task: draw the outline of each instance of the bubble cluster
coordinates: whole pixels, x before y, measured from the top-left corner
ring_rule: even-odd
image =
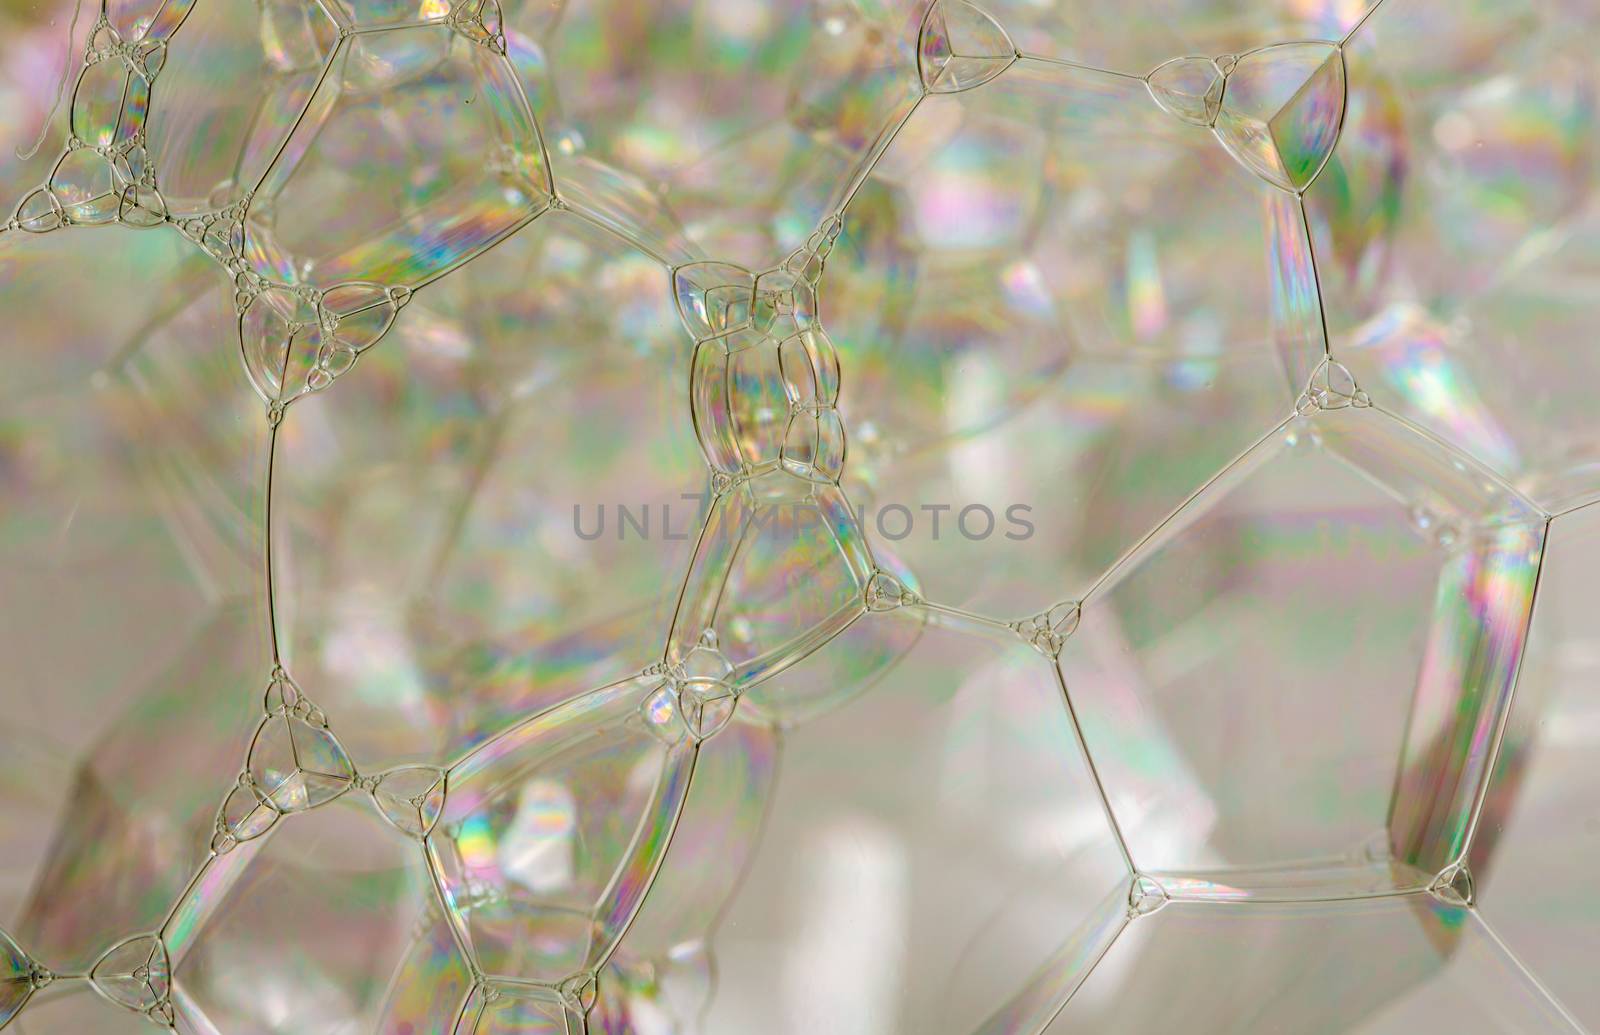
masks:
[[[0,826],[0,866],[34,876],[25,892],[0,882],[0,1029],[435,1033],[964,1032],[1375,1030],[1577,1030],[1600,1023],[1566,892],[1596,860],[1586,622],[1600,466],[1585,389],[1600,364],[1567,347],[1591,321],[1600,242],[1595,15],[1546,0],[1466,13],[1441,0],[1269,4],[1209,20],[1141,0],[1114,16],[1010,0],[891,0],[878,4],[469,0],[103,0],[69,53],[56,159],[2,169],[24,186],[0,234],[0,295],[22,333],[44,337],[62,288],[105,290],[62,357],[18,356],[0,420],[0,564],[18,671],[60,671],[60,692],[26,723],[22,682],[0,710],[0,771],[41,725],[79,768],[27,782],[62,812],[54,838]],[[107,671],[60,646],[105,623]],[[971,535],[962,520],[1004,512],[1011,535]]]

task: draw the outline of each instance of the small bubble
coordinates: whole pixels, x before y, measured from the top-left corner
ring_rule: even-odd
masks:
[[[1136,918],[1150,915],[1167,905],[1170,899],[1164,887],[1154,878],[1141,874],[1135,876],[1130,887],[1128,897],[1128,911],[1130,916]]]
[[[985,11],[966,0],[935,0],[928,10],[920,29],[918,43],[918,64],[924,88],[931,93],[956,93],[976,88],[1000,75],[1018,59],[1017,49],[1003,28]]]
[[[1464,864],[1456,863],[1448,866],[1437,875],[1429,888],[1429,892],[1440,901],[1450,905],[1461,907],[1472,907],[1475,903],[1474,881],[1470,872]]]

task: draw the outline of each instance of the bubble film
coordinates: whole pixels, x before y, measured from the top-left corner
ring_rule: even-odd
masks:
[[[1600,921],[1584,875],[1600,862],[1594,587],[1600,579],[1600,462],[1589,342],[1600,306],[1600,13],[1586,0],[1127,0],[1119,5],[987,0],[55,0],[0,16],[0,1027],[11,1032],[218,1035],[991,1035],[1600,1031]]]

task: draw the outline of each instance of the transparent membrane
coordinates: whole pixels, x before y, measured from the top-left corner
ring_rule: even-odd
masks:
[[[417,930],[423,927],[429,882],[423,859],[413,843],[375,814],[369,804],[351,797],[274,831],[258,852],[232,852],[217,865],[247,867],[250,874],[205,881],[179,909],[195,917],[193,929],[184,933],[189,949],[175,960],[173,971],[180,1009],[219,1031],[269,1030],[284,1023],[285,1003],[295,1002],[294,1017],[309,1030],[375,1030],[391,982]],[[306,930],[305,916],[320,917],[314,930]]]
[[[1597,947],[1582,878],[1595,853],[1586,697],[1589,542],[1599,490],[1584,409],[1594,258],[1594,12],[1575,0],[1207,3],[1067,9],[1018,0],[523,2],[519,0],[94,0],[51,4],[0,14],[0,649],[0,1026],[11,1031],[529,1035],[795,1032],[1550,1031],[1600,1027],[1586,966]]]
[[[941,628],[915,606],[868,614],[860,625],[921,625],[921,636],[889,668],[860,666],[857,694],[785,734],[762,833],[736,883],[724,886],[725,903],[708,948],[715,961],[704,1025],[727,1032],[765,1025],[774,1031],[973,1030],[1022,989],[1026,973],[1067,944],[1103,938],[1107,893],[1120,891],[1113,919],[1125,910],[1127,875],[1064,713],[1046,707],[1059,693],[1047,661],[1009,634],[991,639],[964,628]],[[772,696],[847,645],[837,639],[764,686]],[[1015,1009],[1036,1019],[1058,1006],[1082,970],[1062,973],[1043,1003]],[[686,829],[707,806],[697,774],[679,829]],[[675,844],[659,879],[675,887],[684,877]],[[673,899],[652,896],[637,925],[653,924],[653,909],[674,910]],[[1067,951],[1061,959],[1083,965],[1084,954]]]
[[[1046,1030],[1050,1033],[1113,1031],[1143,1033],[1179,1030],[1201,1016],[1212,1031],[1269,1032],[1295,1026],[1306,1030],[1393,1033],[1432,1029],[1471,1032],[1577,1031],[1548,1002],[1475,913],[1417,896],[1360,903],[1272,905],[1243,909],[1177,902],[1129,926],[1074,998]],[[1146,981],[1159,982],[1167,994],[1152,997],[1137,990]]]
[[[415,1032],[434,1030],[452,1032],[473,985],[473,977],[466,959],[460,952],[448,922],[436,908],[431,910],[415,925],[405,940],[405,957],[395,971],[377,1027],[379,1031],[403,1031],[408,1023]]]
[[[841,185],[872,155],[881,133],[920,93],[915,49],[925,4],[917,0],[819,6],[806,2],[709,4],[675,0],[640,5],[630,0],[578,0],[553,15],[548,4],[527,4],[508,20],[513,32],[528,34],[545,56],[544,80],[558,101],[544,123],[558,184],[575,167],[636,180],[652,193],[651,209],[671,211],[689,227],[700,249],[735,262],[758,263],[799,244],[837,201]]]
[[[74,982],[53,985],[36,994],[29,1003],[26,1016],[19,1016],[7,1031],[8,1035],[14,1030],[21,1035],[44,1035],[56,1031],[87,1031],[104,1032],[108,1035],[147,1035],[156,1030],[145,1017],[109,1004],[84,984]]]
[[[537,216],[551,203],[549,171],[543,145],[523,90],[501,47],[465,37],[450,26],[428,25],[351,36],[334,52],[294,130],[266,174],[250,206],[249,245],[259,274],[293,281],[306,280],[325,287],[346,280],[414,288],[454,268]]]
[[[300,112],[304,111],[337,41],[338,26],[322,7],[311,0],[273,0],[258,6],[196,3],[183,29],[183,45],[171,48],[160,80],[161,100],[152,109],[147,131],[149,154],[165,199],[173,216],[199,215],[234,204],[256,188],[271,161],[286,142]]]
[[[1080,624],[1061,651],[1059,666],[1139,868],[1169,874],[1164,883],[1179,898],[1320,898],[1424,888],[1462,849],[1516,670],[1537,573],[1544,522],[1531,506],[1381,411],[1349,407],[1296,418],[1255,447],[1162,525],[1085,596]]]
[[[1567,893],[1600,853],[1600,832],[1592,820],[1596,792],[1585,761],[1595,736],[1595,704],[1585,689],[1595,662],[1586,601],[1599,556],[1600,512],[1587,507],[1552,521],[1532,625],[1504,740],[1471,853],[1476,892],[1483,911],[1507,946],[1582,1023],[1591,1027],[1600,1016],[1600,1002],[1579,961],[1592,954],[1596,945],[1591,909]]]
[[[446,805],[427,841],[429,863],[463,943],[486,974],[553,988],[591,972],[612,950],[637,908],[670,837],[694,766],[695,751],[671,688],[639,677],[583,696],[486,741],[446,773]]]
[[[1340,40],[1377,5],[1373,0],[1212,0],[1204,3],[1172,5],[1153,0],[1138,0],[1125,7],[1070,10],[1023,0],[997,0],[981,5],[1003,25],[1022,52],[1099,68],[1135,77],[1178,55],[1238,55],[1249,50],[1287,42]]]
[[[1302,227],[1275,191],[1243,174],[1207,136],[1164,115],[1139,82],[1025,59],[981,89],[927,99],[907,122],[852,203],[830,268],[843,271],[824,291],[825,316],[848,377],[840,405],[851,447],[847,486],[872,540],[906,559],[933,598],[1008,617],[1082,590],[1138,536],[1282,417],[1322,349]],[[1197,211],[1185,201],[1196,190],[1207,199]]]
[[[187,292],[196,286],[179,238],[138,235],[128,249],[105,249],[103,236],[30,239],[26,252],[0,241],[9,313],[17,314],[16,391],[4,405],[6,506],[3,516],[6,652],[12,662],[4,729],[18,778],[53,779],[61,818],[6,830],[8,869],[31,883],[8,904],[5,926],[55,971],[84,973],[114,941],[157,927],[201,855],[216,791],[206,774],[227,775],[248,737],[248,694],[263,672],[265,618],[259,583],[260,469],[266,438],[230,358],[203,345],[212,295]],[[77,277],[87,270],[106,275],[106,291],[96,305],[84,305]],[[88,627],[106,633],[96,650],[77,650],[69,641]],[[55,760],[41,767],[28,762],[36,751]]]
[[[1396,410],[1469,453],[1553,512],[1594,498],[1592,421],[1579,386],[1594,376],[1592,350],[1566,344],[1583,338],[1587,298],[1600,271],[1593,179],[1596,74],[1581,49],[1598,24],[1595,11],[1578,6],[1514,3],[1493,19],[1459,18],[1455,5],[1428,1],[1378,12],[1346,47],[1351,95],[1347,130],[1322,179],[1307,194],[1334,349],[1371,391],[1387,396]],[[1493,24],[1519,24],[1515,46],[1494,39]],[[1413,50],[1429,52],[1421,61],[1398,56]]]
[[[593,685],[627,676],[652,659],[709,500],[705,468],[681,408],[688,345],[677,327],[665,270],[640,251],[567,212],[553,212],[455,274],[419,291],[384,339],[336,389],[302,402],[281,428],[273,464],[282,643],[294,673],[316,689],[319,703],[351,722],[349,747],[370,757],[445,760],[447,742],[528,690],[510,683],[512,673],[565,638],[568,652],[602,647],[604,623],[627,619],[644,634],[618,647],[585,679]],[[627,414],[626,419],[584,427],[597,410]]]
[[[669,864],[662,864],[649,895],[602,975],[603,992],[596,1007],[595,1027],[602,1031],[628,1031],[662,1021],[690,1031],[699,1024],[719,988],[721,965],[716,946],[718,932],[726,920],[767,823],[782,762],[781,738],[770,726],[740,720],[704,743],[697,759],[691,795],[685,803],[673,833]]]

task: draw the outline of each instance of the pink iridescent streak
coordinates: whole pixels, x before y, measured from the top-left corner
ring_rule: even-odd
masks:
[[[1436,598],[1436,615],[1420,671],[1396,794],[1391,806],[1390,837],[1397,858],[1432,871],[1453,861],[1462,848],[1513,687],[1527,629],[1544,530],[1539,524],[1514,524],[1484,531],[1444,569]]]

